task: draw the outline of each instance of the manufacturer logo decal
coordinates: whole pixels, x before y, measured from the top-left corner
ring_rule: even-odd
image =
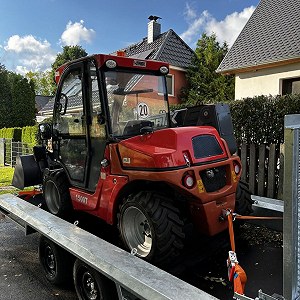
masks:
[[[133,65],[133,66],[140,67],[146,67],[146,61],[138,60],[134,60]]]
[[[75,196],[76,200],[77,201],[81,203],[86,204],[88,203],[88,198],[84,196],[76,194]]]

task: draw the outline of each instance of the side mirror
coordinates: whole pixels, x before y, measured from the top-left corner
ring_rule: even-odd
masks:
[[[39,125],[39,138],[42,140],[47,140],[51,138],[52,136],[52,125],[48,123],[42,123],[40,124]]]

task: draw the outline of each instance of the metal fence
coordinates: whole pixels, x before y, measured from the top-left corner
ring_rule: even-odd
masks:
[[[16,159],[18,155],[32,154],[32,147],[29,147],[26,143],[13,141],[12,139],[0,139],[0,165],[10,166],[14,167],[16,163]]]

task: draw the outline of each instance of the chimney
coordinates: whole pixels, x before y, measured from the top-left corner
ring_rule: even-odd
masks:
[[[152,16],[152,15],[147,19],[149,19],[148,26],[148,43],[152,43],[161,33],[161,24],[157,22],[158,19],[162,19],[161,18],[157,16]]]

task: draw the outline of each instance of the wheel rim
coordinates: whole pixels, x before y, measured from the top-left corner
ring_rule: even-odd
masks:
[[[97,283],[94,278],[89,271],[88,272],[87,270],[82,273],[81,282],[82,290],[84,298],[85,299],[95,300],[98,299],[98,293],[99,295]]]
[[[129,207],[123,212],[122,223],[122,227],[123,235],[128,246],[130,250],[136,249],[135,251],[137,256],[144,257],[148,256],[152,248],[152,233],[148,218],[146,216],[141,210],[136,207]]]
[[[45,248],[44,255],[45,268],[48,273],[51,277],[54,277],[56,273],[56,261],[54,253],[52,249],[48,244]]]
[[[47,181],[45,187],[45,200],[47,204],[47,206],[49,210],[52,214],[57,214],[59,210],[60,204],[60,196],[57,188],[54,182],[52,181]]]

